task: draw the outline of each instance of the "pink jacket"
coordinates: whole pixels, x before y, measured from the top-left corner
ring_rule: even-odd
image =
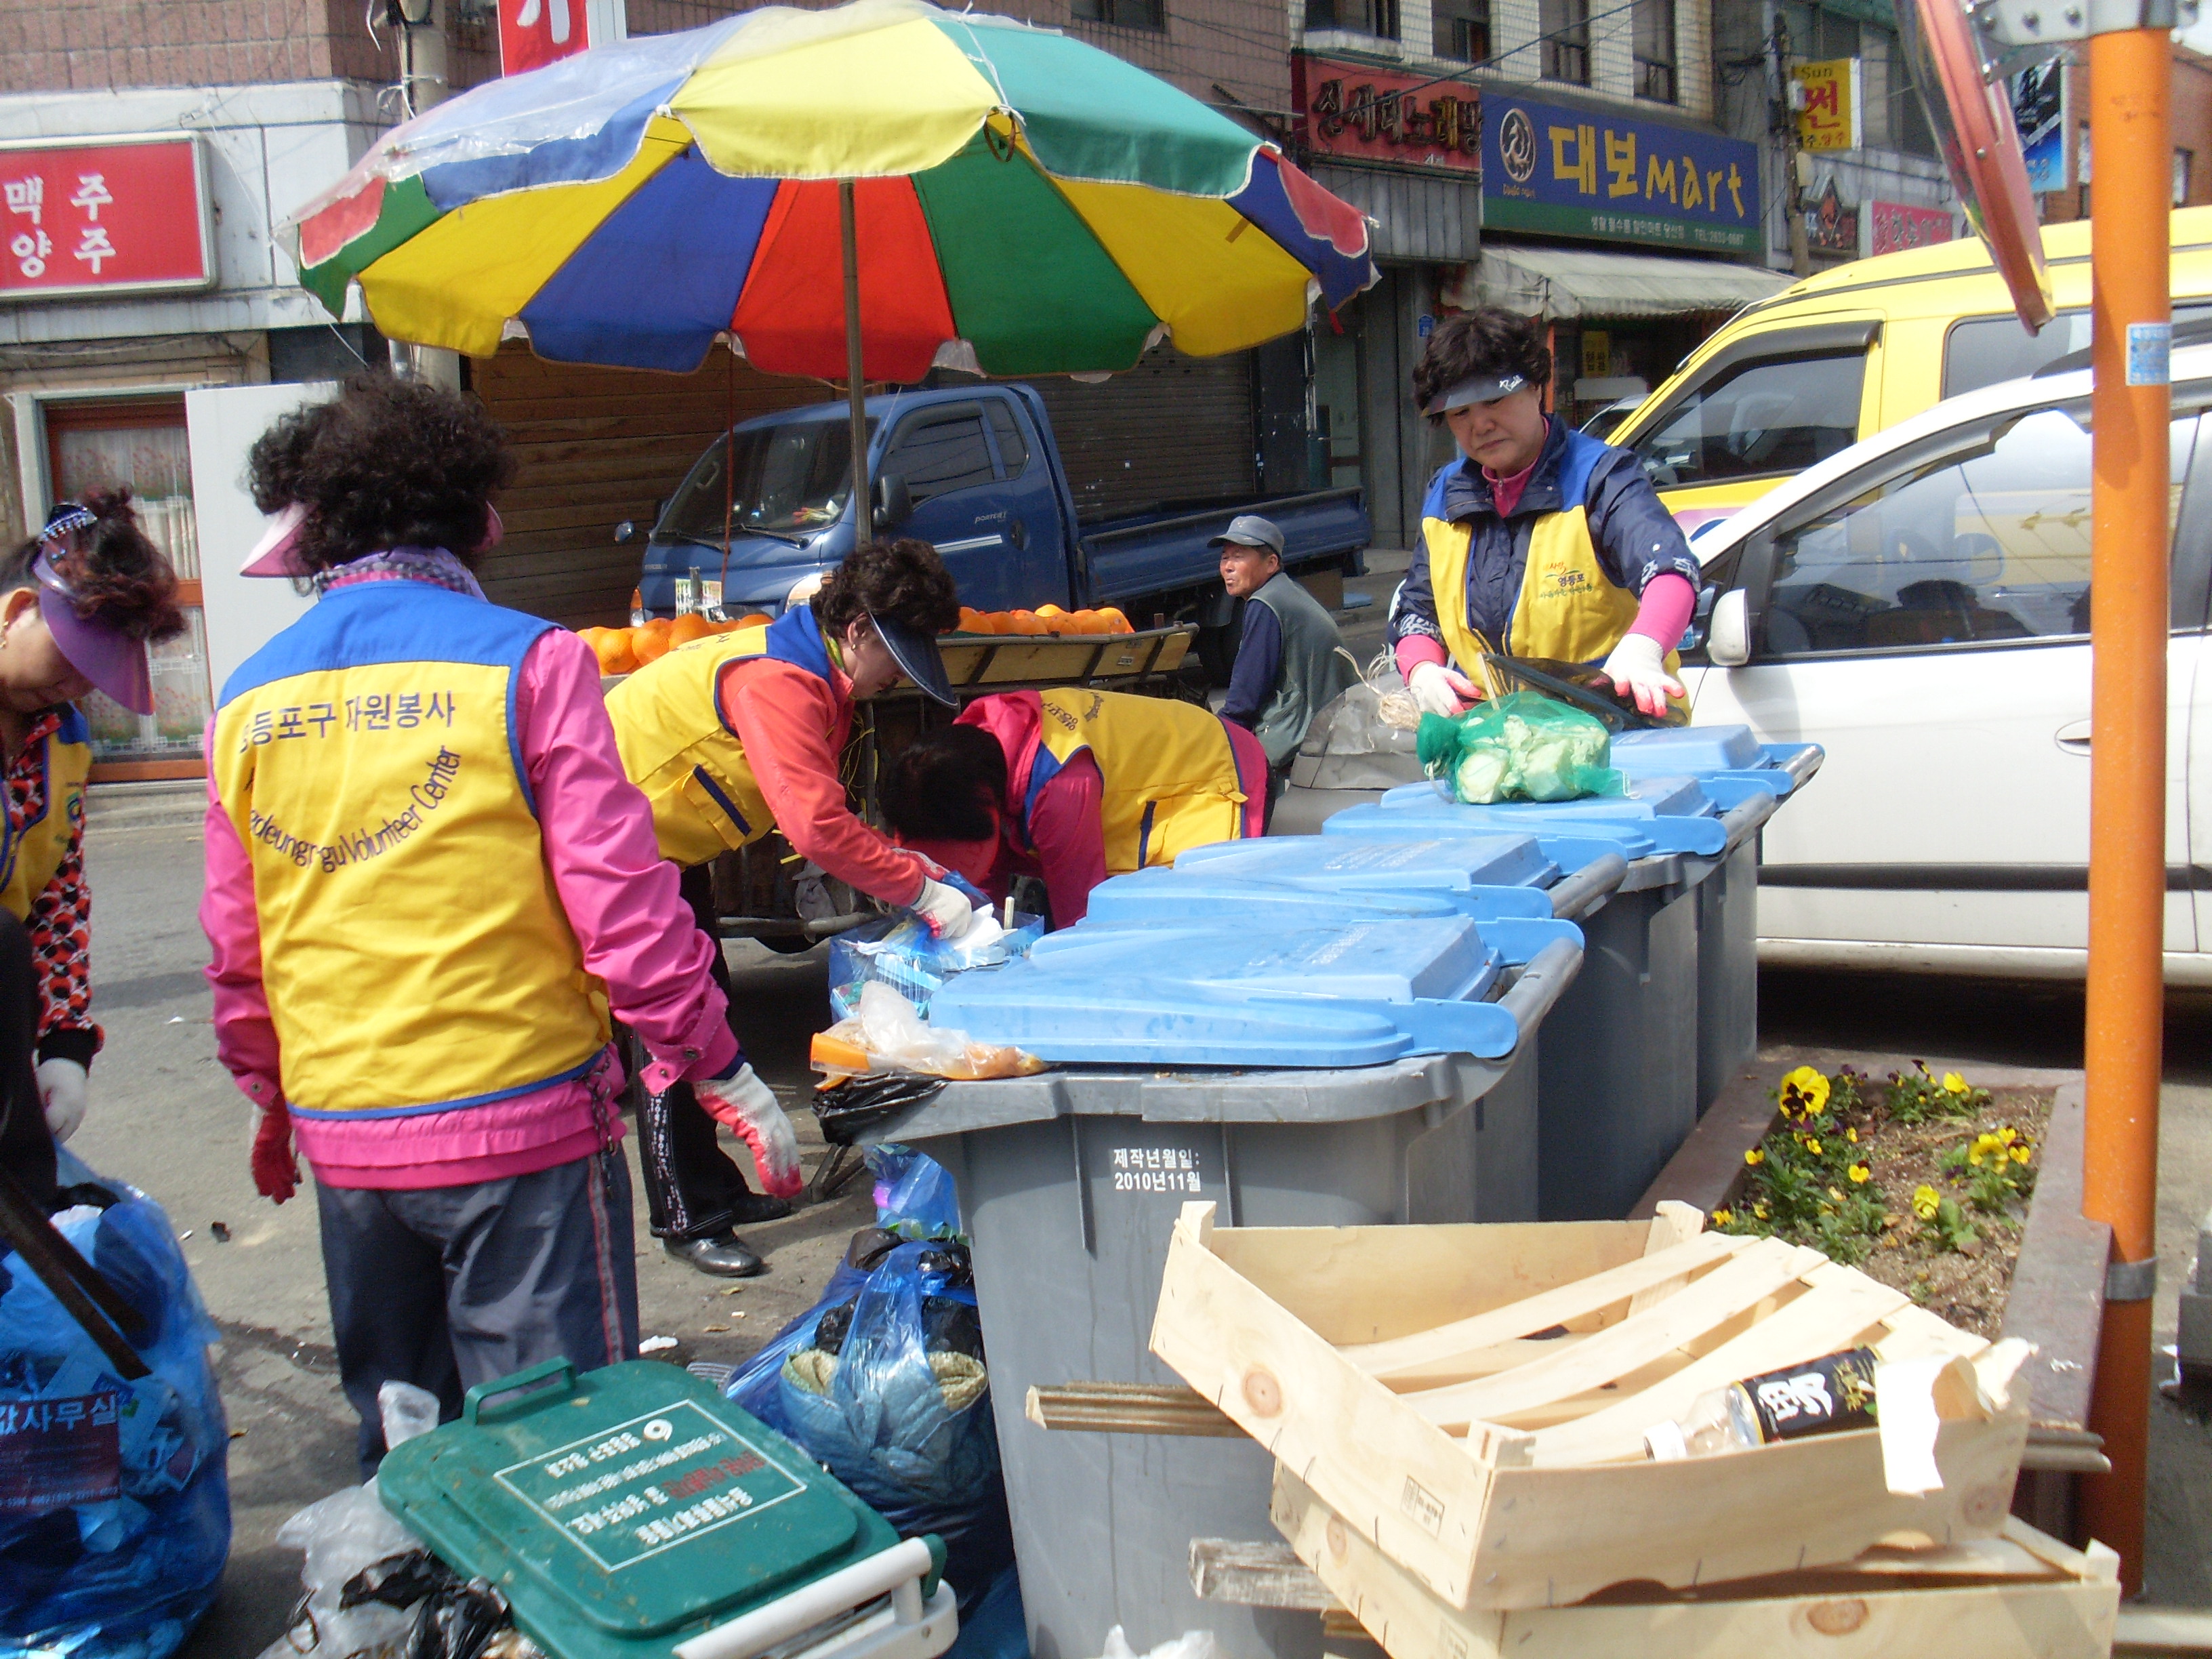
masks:
[[[514,707],[526,769],[535,794],[545,860],[589,971],[606,982],[614,1014],[635,1030],[653,1058],[644,1082],[659,1091],[679,1077],[710,1078],[727,1069],[738,1050],[726,1018],[726,998],[708,975],[712,945],[678,895],[678,871],[660,858],[647,800],[624,775],[604,703],[595,655],[576,635],[555,628],[535,641],[523,661]],[[339,1188],[416,1188],[477,1182],[535,1172],[583,1157],[623,1131],[611,1102],[624,1079],[611,1048],[592,1075],[519,1097],[442,1113],[361,1121],[294,1118],[301,1149],[320,1182]],[[206,882],[200,917],[209,939],[218,1055],[248,1097],[265,1109],[282,1105],[278,1043],[264,988],[251,864],[211,779],[205,833]]]

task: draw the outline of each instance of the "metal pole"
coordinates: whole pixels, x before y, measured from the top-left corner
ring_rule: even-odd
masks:
[[[856,550],[872,539],[869,487],[854,191],[854,182],[848,180],[839,184],[847,343],[849,415]]]
[[[2098,170],[2093,195],[2093,730],[2083,1214],[2112,1227],[2112,1249],[2090,1425],[2102,1437],[2112,1472],[2083,1478],[2082,1516],[2087,1532],[2119,1551],[2128,1591],[2142,1587],[2162,1026],[2170,389],[2165,353],[2169,327],[2170,45],[2166,29],[2143,28],[2096,34],[2089,43],[2091,131]]]

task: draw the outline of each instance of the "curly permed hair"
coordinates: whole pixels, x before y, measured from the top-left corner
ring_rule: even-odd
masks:
[[[974,726],[956,725],[924,735],[899,752],[884,771],[878,790],[884,818],[894,830],[910,840],[973,842],[992,835],[995,823],[992,807],[1006,795],[1007,771],[1005,752],[995,736]]]
[[[1498,307],[1486,307],[1448,317],[1431,331],[1412,376],[1414,405],[1424,411],[1437,395],[1473,376],[1518,374],[1539,390],[1550,382],[1554,369],[1542,318],[1527,318]],[[1432,423],[1442,423],[1442,416],[1430,416]]]
[[[489,494],[510,481],[514,467],[500,428],[474,398],[374,370],[349,379],[337,399],[284,416],[257,441],[249,454],[249,480],[255,503],[266,514],[298,504],[307,509],[298,550],[307,568],[316,571],[398,545],[442,548],[471,563],[486,538]]]
[[[142,641],[160,641],[182,634],[187,623],[176,602],[178,580],[172,566],[140,527],[128,487],[86,492],[78,504],[94,515],[96,523],[52,542],[55,571],[70,588],[78,617]],[[45,542],[33,538],[0,562],[0,593],[38,586],[33,568]]]
[[[955,583],[933,545],[918,538],[877,539],[848,556],[825,577],[811,603],[814,617],[831,636],[842,635],[849,623],[865,613],[890,618],[933,635],[948,631],[958,623],[960,607]]]

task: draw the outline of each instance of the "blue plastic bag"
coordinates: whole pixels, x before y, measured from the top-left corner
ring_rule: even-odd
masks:
[[[104,1210],[82,1205],[54,1217],[59,1230],[154,1328],[153,1340],[138,1350],[152,1373],[133,1383],[113,1376],[106,1358],[16,1254],[0,1258],[0,1659],[167,1659],[214,1601],[231,1538],[227,1481],[228,1428],[204,1348],[220,1337],[203,1307],[165,1213],[150,1198],[124,1183],[98,1177],[64,1150],[58,1176],[64,1187],[96,1182],[120,1200]]]
[[[910,1239],[956,1238],[963,1236],[957,1191],[950,1173],[928,1156],[898,1143],[883,1143],[866,1148],[864,1158],[875,1180],[876,1226]]]
[[[832,940],[829,969],[830,995],[835,1018],[849,1018],[857,1012],[861,986],[872,980],[890,985],[926,1018],[932,996],[952,975],[974,969],[996,966],[1026,954],[1045,931],[1042,917],[1017,914],[1014,928],[984,945],[934,938],[925,923],[911,916],[885,918],[836,936]]]
[[[938,1534],[948,1550],[946,1574],[966,1614],[1012,1561],[1012,1548],[975,1301],[963,1248],[957,1244],[920,1241],[897,1246],[854,1290],[841,1286],[843,1267],[816,1308],[769,1346],[782,1351],[771,1372],[758,1358],[730,1381],[725,1394],[795,1442],[906,1537]]]

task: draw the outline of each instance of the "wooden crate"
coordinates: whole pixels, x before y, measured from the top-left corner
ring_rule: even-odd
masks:
[[[1193,627],[1181,625],[1128,634],[1043,635],[948,635],[940,637],[939,648],[949,680],[956,690],[1043,684],[1076,684],[1172,673],[1181,667],[1196,631]]]
[[[1844,1565],[1714,1584],[1673,1594],[1651,1585],[1625,1586],[1592,1604],[1540,1609],[1456,1609],[1442,1601],[1279,1466],[1271,1516],[1297,1553],[1392,1659],[1708,1659],[1732,1656],[1817,1656],[1827,1659],[2101,1659],[2112,1650],[2119,1595],[2118,1555],[2099,1545],[2078,1553],[2010,1517],[1996,1538],[1929,1551],[1875,1550]]]
[[[1188,1205],[1175,1227],[1151,1345],[1155,1352],[1386,1555],[1451,1607],[1561,1607],[1627,1580],[1679,1587],[1850,1560],[1877,1542],[1946,1545],[1995,1536],[2003,1525],[2026,1434],[2026,1411],[2005,1395],[2008,1358],[1818,1252],[1703,1232],[1700,1212],[1671,1204],[1656,1221],[1318,1229],[1215,1229],[1211,1205]],[[1836,1433],[1711,1457],[1656,1464],[1645,1457],[1642,1433],[1709,1388],[1865,1342],[1887,1360],[1942,1355],[1966,1362],[1939,1397],[1938,1490],[1914,1497],[1889,1492],[1876,1431]]]

